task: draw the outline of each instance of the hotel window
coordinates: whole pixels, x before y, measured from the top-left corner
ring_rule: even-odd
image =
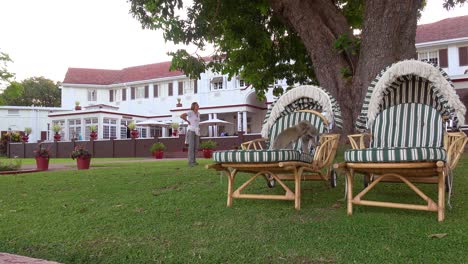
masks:
[[[189,94],[194,93],[194,88],[193,86],[195,81],[193,80],[189,80],[185,82],[184,81],[183,88],[183,94]]]
[[[96,131],[99,135],[98,118],[86,118],[84,119],[85,127],[85,140],[89,140],[90,138],[90,132],[91,134],[90,127],[91,125],[95,125],[96,127]]]
[[[10,109],[7,111],[8,115],[19,116],[20,114],[19,110],[15,109]]]
[[[211,81],[211,86],[212,90],[218,90],[223,89],[223,77],[214,77]]]
[[[135,91],[135,95],[136,99],[140,99],[145,97],[145,87],[137,87]]]
[[[464,47],[459,47],[459,66],[468,66],[468,46]]]
[[[246,84],[244,80],[245,79],[239,79],[239,87],[242,88],[246,86]]]
[[[88,101],[97,101],[97,90],[93,89],[94,90],[88,90]]]
[[[120,125],[121,123],[120,130],[120,135],[121,139],[131,138],[130,137],[130,132],[127,128],[128,124],[132,122],[132,119],[121,119]]]
[[[193,82],[194,94],[197,94],[198,92],[198,88],[197,81],[199,80],[195,79],[190,81]]]
[[[430,51],[418,52],[418,60],[432,63],[433,64],[442,67],[448,67],[448,56],[447,49],[442,49],[440,50],[434,50]]]
[[[103,138],[106,139],[116,138],[117,130],[117,119],[104,118],[103,121]]]
[[[69,137],[70,141],[72,139],[83,140],[81,128],[82,126],[81,119],[70,119],[72,120],[68,120],[69,133]]]
[[[114,90],[109,90],[109,102],[113,102],[114,100]]]
[[[172,82],[168,84],[168,96],[172,96],[173,94],[173,83]]]
[[[159,90],[158,90],[159,88],[157,84],[153,84],[153,95],[156,99],[159,95]]]
[[[122,101],[126,101],[127,93],[127,89],[125,88],[123,89],[122,90]]]
[[[178,95],[183,95],[184,93],[184,83],[181,81],[179,81],[178,84]]]
[[[52,123],[52,127],[57,124],[62,128],[59,133],[63,139],[64,137],[65,139],[65,121],[63,120],[56,120],[58,121],[53,121]],[[52,131],[51,134],[53,135],[56,133]]]
[[[147,138],[147,128],[137,127],[136,128],[139,133],[140,137],[141,138]]]

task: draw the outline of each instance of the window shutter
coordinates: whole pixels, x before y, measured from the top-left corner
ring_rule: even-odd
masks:
[[[158,97],[158,85],[154,84],[153,87],[153,91],[154,97]]]
[[[446,49],[443,49],[439,50],[439,66],[443,68],[449,67],[448,66],[448,50]]]
[[[183,95],[183,82],[178,82],[178,95]]]
[[[127,93],[126,95],[126,89],[124,89],[126,88],[122,89],[122,101],[126,101],[126,97]]]
[[[109,101],[112,102],[114,101],[114,90],[109,90]]]
[[[135,87],[131,87],[131,99],[134,100],[135,98],[135,90],[136,88]]]
[[[168,96],[172,96],[173,94],[173,83],[169,83],[168,86]]]
[[[149,86],[145,86],[144,89],[144,94],[145,98],[148,98],[149,96]]]
[[[459,47],[459,66],[468,66],[468,47]]]
[[[197,87],[198,89],[197,84],[197,79],[193,80],[194,82],[194,92],[196,95],[198,91],[196,90],[198,90]]]

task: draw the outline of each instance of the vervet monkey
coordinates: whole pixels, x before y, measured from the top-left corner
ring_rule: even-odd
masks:
[[[272,145],[272,149],[291,149],[294,143],[300,138],[302,142],[302,151],[309,154],[309,149],[308,147],[311,140],[315,141],[316,144],[319,134],[316,128],[307,120],[303,120],[296,125],[292,127],[286,129],[279,134],[276,138]]]

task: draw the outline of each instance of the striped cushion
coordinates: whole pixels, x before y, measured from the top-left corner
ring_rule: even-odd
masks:
[[[380,113],[375,120],[372,130],[373,140],[372,138],[371,148],[413,147],[442,147],[443,139],[443,124],[441,115],[437,110],[430,106],[417,103],[406,103],[392,106]]]
[[[396,162],[439,161],[446,161],[446,157],[447,153],[443,148],[425,147],[410,147],[406,148],[374,148],[355,150],[347,150],[344,155],[345,161],[350,162]]]
[[[294,150],[231,150],[227,151],[217,151],[213,153],[213,160],[219,163],[223,162],[232,163],[243,163],[247,162],[254,163],[277,162],[288,161],[297,161],[310,162],[313,160],[313,156],[308,154],[302,154],[298,151]]]
[[[277,119],[274,125],[270,128],[269,139],[270,144],[274,141],[279,134],[287,128],[297,125],[301,120],[307,120],[317,129],[320,134],[325,133],[326,129],[325,125],[320,117],[312,113],[308,112],[293,112],[295,113],[290,113]],[[297,150],[301,150],[301,141],[294,144],[293,149]]]

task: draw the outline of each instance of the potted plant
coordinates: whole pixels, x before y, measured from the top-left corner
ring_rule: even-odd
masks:
[[[62,136],[58,133],[62,130],[62,128],[59,124],[55,124],[52,126],[52,130],[55,132],[54,139],[56,141],[60,141],[61,137]]]
[[[209,140],[205,141],[202,141],[200,144],[200,149],[202,149],[203,154],[204,158],[212,158],[212,154],[214,149],[215,149],[217,145],[215,141]]]
[[[33,150],[36,162],[37,170],[43,171],[48,169],[50,157],[50,146],[47,148],[43,146],[43,143],[39,143],[34,151]]]
[[[166,146],[161,142],[156,142],[151,146],[150,151],[155,158],[158,159],[162,159],[163,157],[164,151],[166,148]]]
[[[83,146],[85,145],[76,145],[74,149],[71,154],[71,158],[74,160],[75,158],[77,161],[77,168],[78,170],[89,169],[90,165],[91,157],[92,156],[90,152]]]
[[[182,107],[181,100],[181,98],[177,98],[177,102],[176,107]]]
[[[75,110],[81,110],[82,109],[80,105],[80,102],[79,101],[75,101]]]
[[[90,134],[90,139],[92,140],[96,140],[98,136],[97,131],[97,126],[95,125],[91,125],[89,126]]]
[[[128,124],[128,129],[130,129],[130,134],[132,139],[138,138],[138,131],[136,129],[136,124],[133,122],[132,122]]]
[[[179,123],[174,122],[172,123],[171,123],[172,133],[174,137],[177,136],[179,127],[180,127]]]
[[[29,139],[29,136],[32,131],[32,128],[28,127],[25,127],[24,131],[24,135],[22,137],[23,142],[27,143]]]

